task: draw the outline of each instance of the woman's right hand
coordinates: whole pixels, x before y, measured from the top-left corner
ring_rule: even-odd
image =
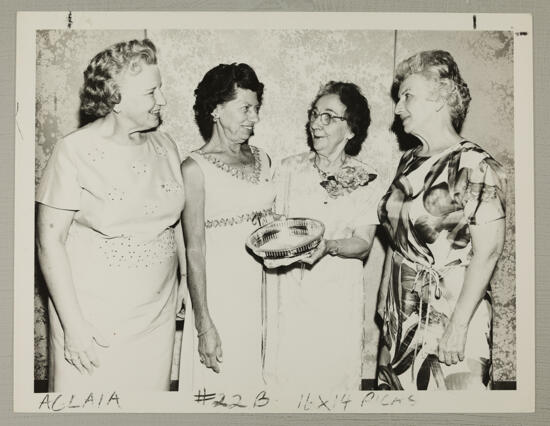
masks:
[[[95,348],[95,344],[104,347],[110,346],[107,340],[94,326],[84,320],[78,327],[67,327],[64,331],[64,355],[66,360],[71,364],[82,374],[86,373],[92,374],[95,368],[100,367],[100,362]]]
[[[288,266],[295,263],[303,261],[305,259],[310,257],[310,253],[306,253],[295,257],[290,258],[276,259],[265,259],[267,258],[262,259],[265,267],[268,269],[274,269],[285,266]]]
[[[287,219],[286,215],[282,214],[280,214],[273,212],[270,216],[271,219],[270,222],[273,221],[285,220]]]
[[[263,259],[264,266],[268,269],[274,269],[283,266],[287,266],[297,262],[302,262],[311,265],[315,264],[318,260],[327,254],[327,247],[326,240],[323,239],[318,246],[314,249],[301,255],[294,257],[290,258],[278,259]]]
[[[378,358],[378,365],[386,366],[386,365],[390,364],[391,359],[391,355],[389,350],[387,346],[384,344],[382,344],[379,349]]]
[[[273,222],[286,219],[285,215],[273,212],[265,215],[259,213],[255,215],[252,219],[252,224],[258,227],[258,228],[266,225]]]
[[[223,355],[220,337],[214,324],[212,323],[204,332],[199,333],[198,342],[198,349],[200,362],[217,373],[221,371],[220,365],[223,361]]]

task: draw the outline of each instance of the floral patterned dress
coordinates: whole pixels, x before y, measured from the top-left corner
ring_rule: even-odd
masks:
[[[270,385],[292,391],[349,391],[360,390],[362,354],[362,338],[364,307],[363,285],[364,271],[363,260],[326,255],[311,267],[302,267],[299,263],[276,269],[269,277],[268,281],[267,378]],[[309,152],[284,159],[274,178],[277,189],[276,210],[290,217],[306,217],[319,220],[325,224],[325,239],[343,239],[353,237],[355,230],[378,224],[376,208],[385,188],[382,181],[375,178],[376,172],[364,163],[348,157],[348,167],[344,167],[336,177],[324,176],[315,166],[313,153]]]
[[[381,389],[456,389],[491,387],[491,338],[492,304],[489,289],[475,311],[468,330],[464,361],[448,366],[437,360],[438,343],[448,323],[462,289],[466,269],[472,256],[472,245],[469,226],[485,224],[505,217],[506,177],[500,164],[479,146],[468,141],[463,141],[432,157],[418,156],[418,148],[404,153],[392,185],[379,204],[379,221],[389,234],[394,254],[388,287],[381,290],[381,297],[386,297],[383,336],[383,342],[391,352],[391,363],[387,366],[379,366],[378,382]]]

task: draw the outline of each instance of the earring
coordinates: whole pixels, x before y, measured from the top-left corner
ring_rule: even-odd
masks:
[[[211,114],[213,118],[213,121],[216,122],[218,121],[219,117],[217,114]]]

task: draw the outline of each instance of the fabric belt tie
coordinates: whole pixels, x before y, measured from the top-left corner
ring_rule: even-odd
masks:
[[[399,264],[399,282],[401,282],[403,263],[415,272],[415,276],[411,292],[417,293],[419,298],[419,307],[417,329],[418,331],[423,324],[424,328],[420,344],[421,348],[425,347],[427,331],[430,323],[430,315],[432,308],[432,301],[434,297],[437,301],[441,298],[442,292],[440,285],[442,274],[435,268],[411,261],[402,256],[399,252],[394,252],[394,260]],[[419,342],[415,340],[414,355],[411,367],[411,377],[414,382],[415,375],[415,363],[418,350]],[[424,323],[422,322],[423,306],[423,291],[427,285],[427,302],[426,313]]]
[[[416,274],[413,289],[419,296],[419,312],[417,329],[420,329],[422,325],[423,299],[423,290],[427,285],[427,305],[423,332],[422,334],[421,347],[424,348],[426,341],[426,336],[429,325],[432,301],[432,287],[434,290],[433,295],[436,300],[440,299],[441,295],[441,291],[440,284],[441,276],[438,271],[431,267],[427,267],[421,264],[415,263]],[[411,371],[413,382],[415,375],[415,364],[418,348],[418,342],[415,342],[414,354]]]

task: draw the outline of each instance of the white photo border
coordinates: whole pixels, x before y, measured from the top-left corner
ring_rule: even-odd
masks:
[[[352,402],[346,405],[336,403],[333,412],[395,412],[534,412],[535,394],[535,361],[534,190],[533,89],[533,55],[532,16],[527,14],[476,14],[476,29],[510,31],[514,32],[514,144],[516,200],[516,273],[517,307],[517,389],[513,391],[477,392],[448,391],[443,393],[423,392],[356,392],[348,395]],[[71,395],[51,394],[35,394],[33,388],[33,349],[34,285],[34,249],[35,70],[36,58],[36,30],[67,29],[68,12],[19,12],[17,22],[15,195],[14,293],[14,410],[20,412],[35,412],[54,411],[51,407],[55,398],[65,407],[70,406]],[[72,12],[72,30],[101,29],[284,29],[445,30],[468,31],[473,29],[473,14],[385,13],[350,12]],[[229,412],[227,408],[200,407],[192,401],[185,401],[178,392],[117,394],[115,401],[111,392],[105,392],[103,405],[98,405],[99,395],[95,396],[96,404],[79,407],[77,401],[83,402],[87,395],[77,395],[73,397],[75,407],[60,412]],[[300,395],[280,395],[276,404],[247,409],[233,408],[231,412],[296,412],[327,413],[325,409],[313,403],[308,411],[296,408]],[[48,406],[43,403],[46,395],[50,398]],[[398,398],[401,402],[387,403]]]

